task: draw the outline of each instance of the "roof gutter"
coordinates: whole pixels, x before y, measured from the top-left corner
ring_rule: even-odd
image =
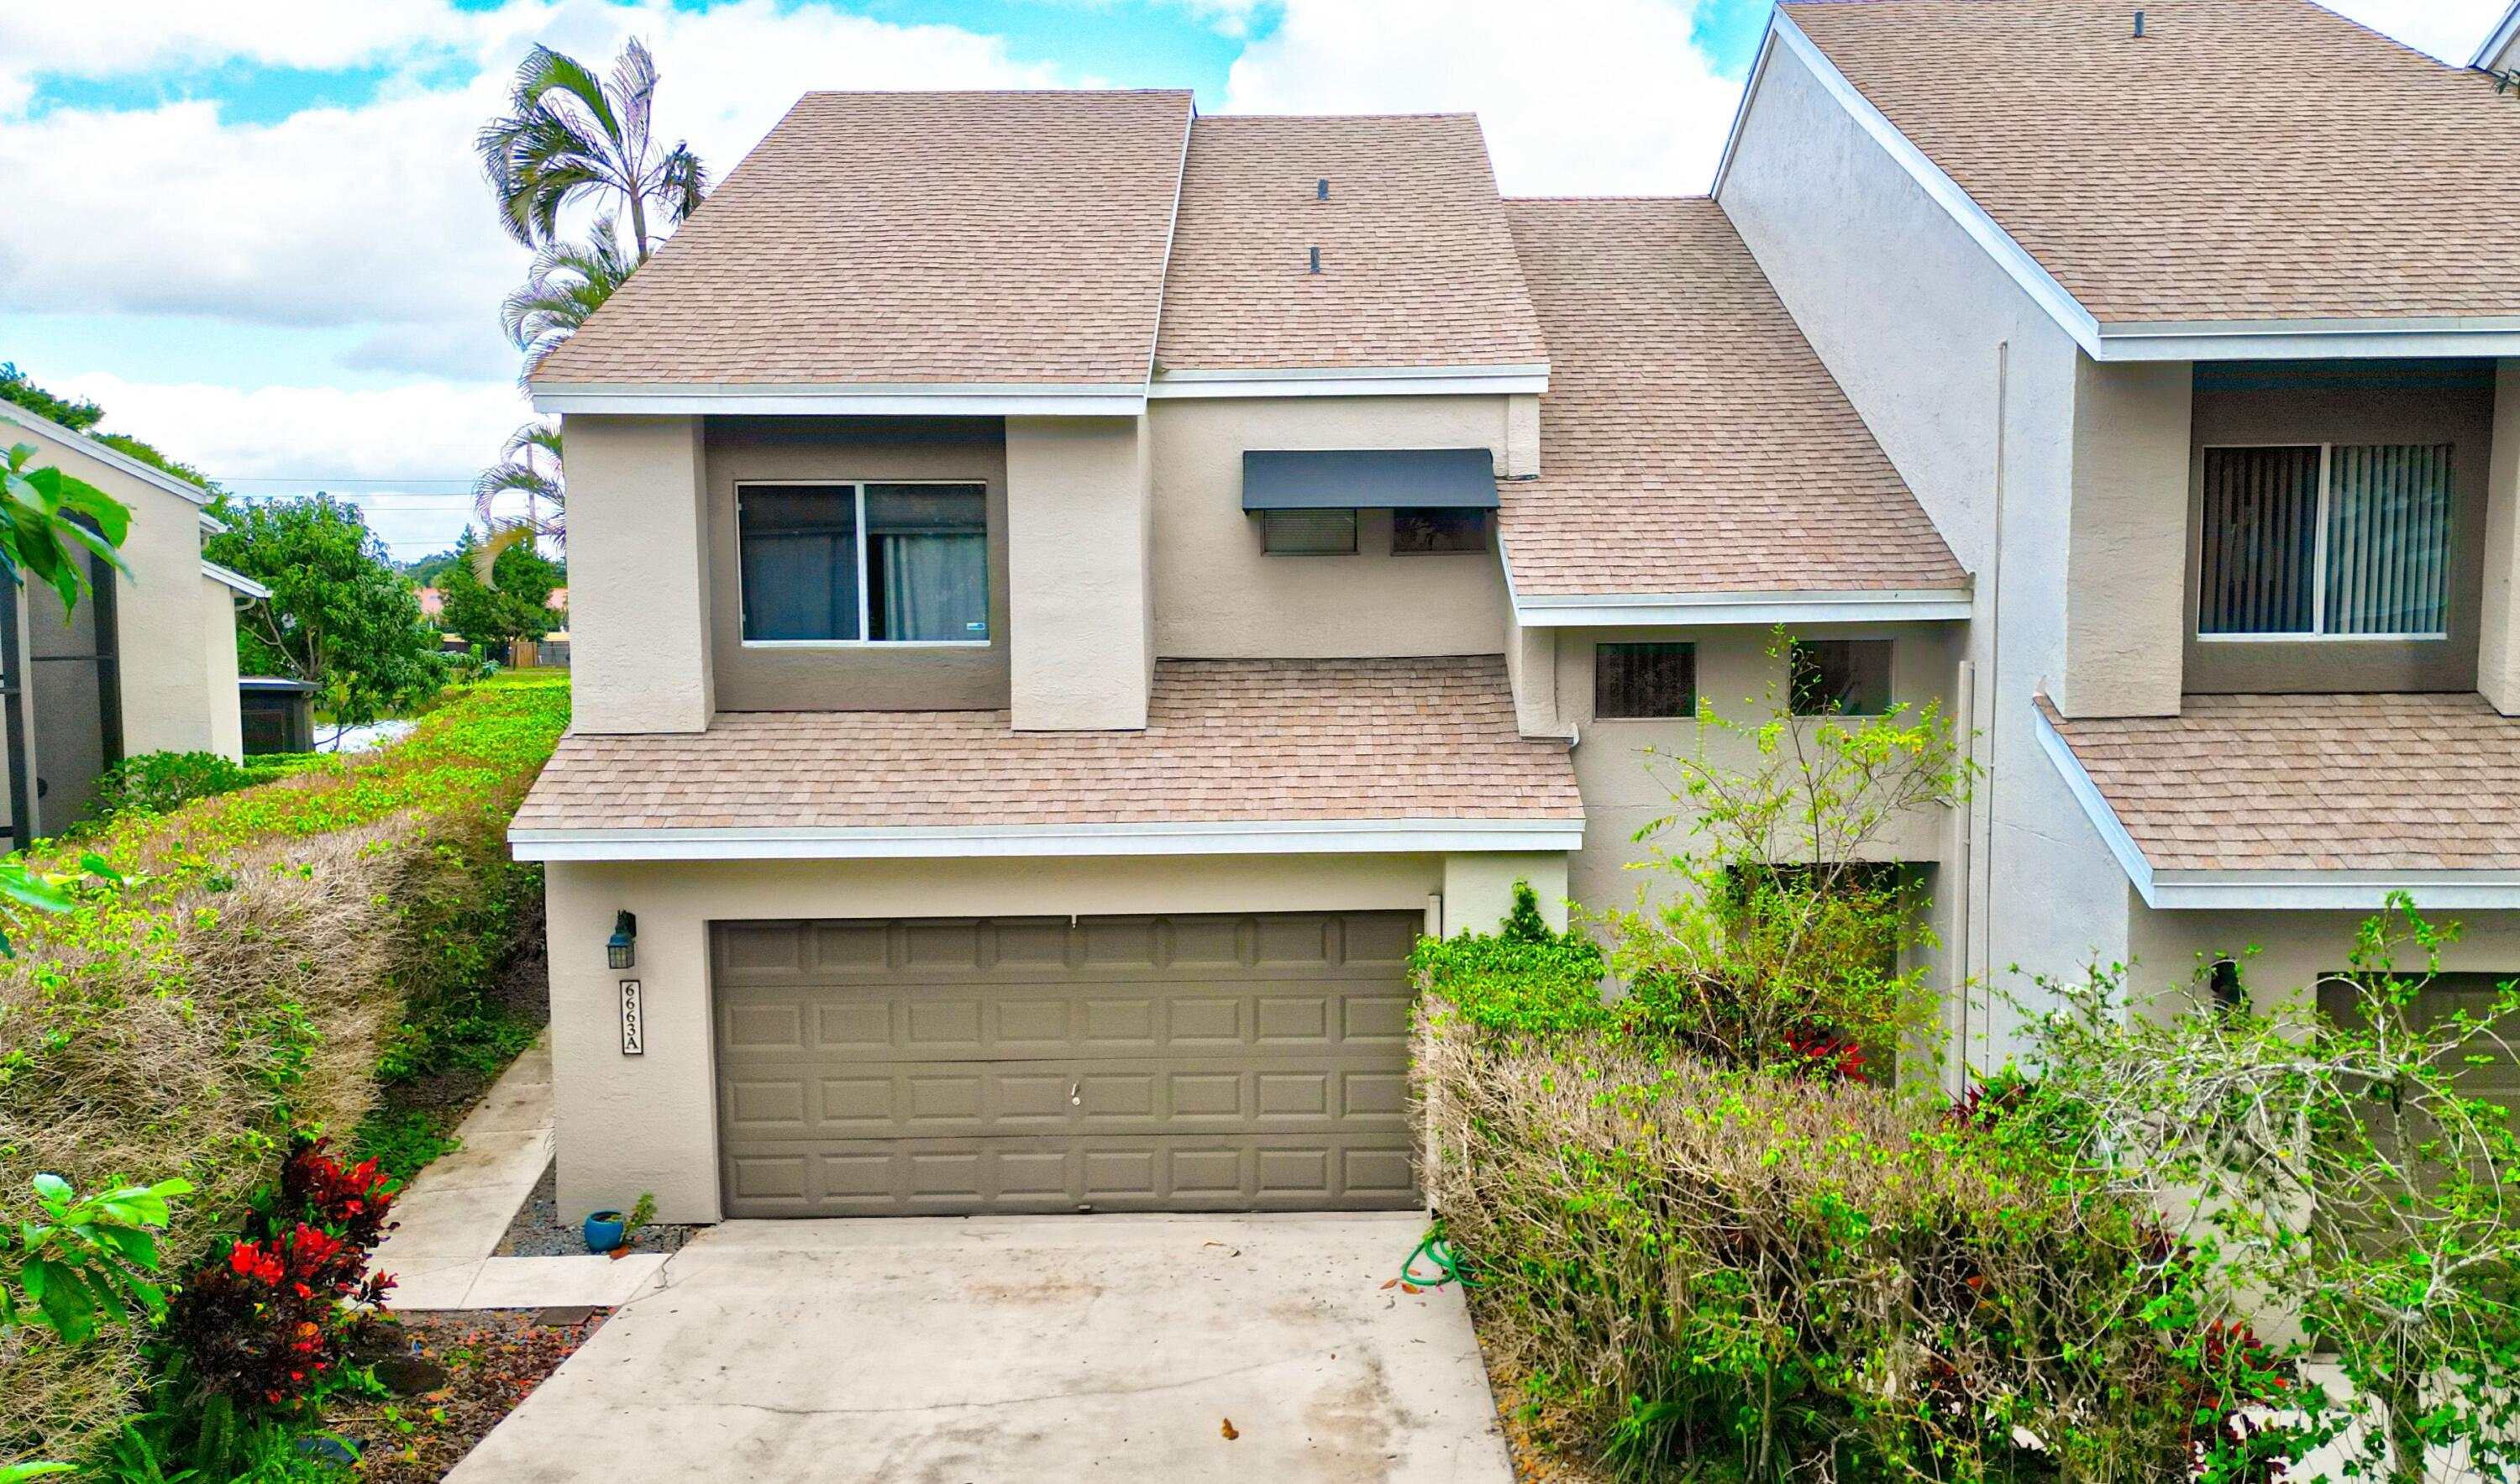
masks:
[[[1727,592],[1672,594],[1605,594],[1565,597],[1510,595],[1516,623],[1531,628],[1793,625],[1967,620],[1972,614],[1972,596],[1966,589],[1937,590]]]
[[[2493,357],[2520,355],[2520,317],[2498,316],[2104,324],[1855,86],[1781,8],[1775,8],[1717,169],[1712,193],[1720,201],[1758,89],[1779,49],[1799,62],[1837,105],[2048,317],[2096,362],[2134,362],[2335,358]],[[2520,33],[2520,3],[2496,34]]]
[[[1582,819],[1467,820],[1463,819],[1141,823],[1025,826],[510,830],[509,841],[518,861],[696,861],[946,859],[1182,855],[1382,854],[1572,851],[1582,848]]]
[[[1146,391],[1152,398],[1264,398],[1352,396],[1540,394],[1548,391],[1550,368],[1546,361],[1530,364],[1367,368],[1221,369],[1159,371]]]
[[[268,600],[274,596],[273,590],[258,581],[225,566],[203,560],[201,564],[203,576],[217,582],[249,599]]]
[[[2321,870],[2155,869],[2044,709],[2033,708],[2037,739],[2082,810],[2147,906],[2159,910],[2368,911],[2383,906],[2393,893],[2405,892],[2425,908],[2491,909],[2520,908],[2520,872],[2436,869]]]

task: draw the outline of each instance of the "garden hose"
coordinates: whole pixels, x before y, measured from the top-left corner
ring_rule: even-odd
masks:
[[[1458,1282],[1466,1287],[1475,1285],[1476,1280],[1472,1264],[1457,1255],[1438,1229],[1421,1240],[1405,1263],[1398,1282],[1409,1287],[1424,1289],[1440,1287]],[[1434,1276],[1421,1276],[1417,1270],[1421,1259],[1438,1270]]]

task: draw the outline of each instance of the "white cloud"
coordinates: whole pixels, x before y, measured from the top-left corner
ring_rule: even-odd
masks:
[[[166,453],[249,495],[302,493],[323,487],[362,505],[373,526],[404,560],[452,545],[471,511],[470,498],[459,493],[461,481],[495,459],[506,436],[531,414],[521,393],[512,385],[462,386],[438,383],[357,391],[316,386],[278,386],[248,390],[202,383],[143,383],[101,373],[67,378],[55,390],[93,399],[108,409],[107,429],[136,432]]]
[[[181,0],[113,0],[107,9],[134,26],[162,20],[182,42],[138,47],[142,59],[168,49],[195,64],[228,55],[310,67],[458,51],[481,69],[464,86],[431,88],[396,81],[363,107],[310,109],[270,123],[232,123],[214,102],[181,102],[141,110],[57,109],[32,117],[0,114],[0,174],[18,200],[44,202],[45,211],[0,213],[0,309],[203,315],[268,325],[379,327],[354,355],[361,365],[477,379],[507,359],[494,318],[499,297],[521,277],[527,254],[501,234],[472,149],[473,131],[499,109],[512,67],[532,40],[546,40],[605,67],[629,34],[648,38],[663,71],[657,126],[669,138],[686,135],[720,177],[808,87],[1043,87],[1062,80],[1046,67],[1012,62],[1002,40],[943,26],[907,26],[751,0],[683,14],[659,3],[516,0],[495,12],[454,12],[439,4],[348,7],[311,37],[282,38],[292,27],[261,6],[193,6]],[[12,67],[73,72],[113,63],[77,28],[0,21],[0,56],[23,48]],[[64,223],[112,223],[108,231],[66,231]],[[333,0],[304,0],[308,9],[335,16]]]
[[[2464,66],[2506,8],[2509,0],[2323,0],[2329,7],[2364,24],[2453,64]]]
[[[1509,194],[1683,194],[1706,189],[1739,92],[1739,79],[1723,77],[1691,40],[1691,0],[1287,0],[1275,30],[1246,48],[1230,72],[1225,106],[1233,112],[1336,112],[1474,111],[1480,115],[1502,187]]]

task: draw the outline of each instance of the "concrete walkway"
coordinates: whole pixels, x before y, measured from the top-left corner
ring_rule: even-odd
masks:
[[[1118,1216],[726,1223],[671,1257],[664,1286],[628,1302],[449,1475],[452,1484],[631,1484],[711,1478],[964,1484],[1000,1480],[1269,1481],[1273,1484],[1508,1484],[1511,1474],[1479,1353],[1457,1289],[1411,1295],[1384,1286],[1423,1231],[1420,1215],[1210,1217]]]
[[[371,1257],[370,1270],[394,1275],[398,1283],[387,1304],[396,1311],[617,1305],[652,1283],[664,1263],[663,1255],[534,1257],[494,1257],[493,1253],[554,1156],[551,1056],[546,1041],[520,1054],[457,1130],[460,1147],[425,1168],[394,1205],[395,1226]]]

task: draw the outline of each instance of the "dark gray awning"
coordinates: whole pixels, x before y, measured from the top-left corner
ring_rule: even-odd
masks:
[[[1242,508],[1246,511],[1351,509],[1497,509],[1498,502],[1492,456],[1487,448],[1454,449],[1308,451],[1246,451],[1243,455]]]

